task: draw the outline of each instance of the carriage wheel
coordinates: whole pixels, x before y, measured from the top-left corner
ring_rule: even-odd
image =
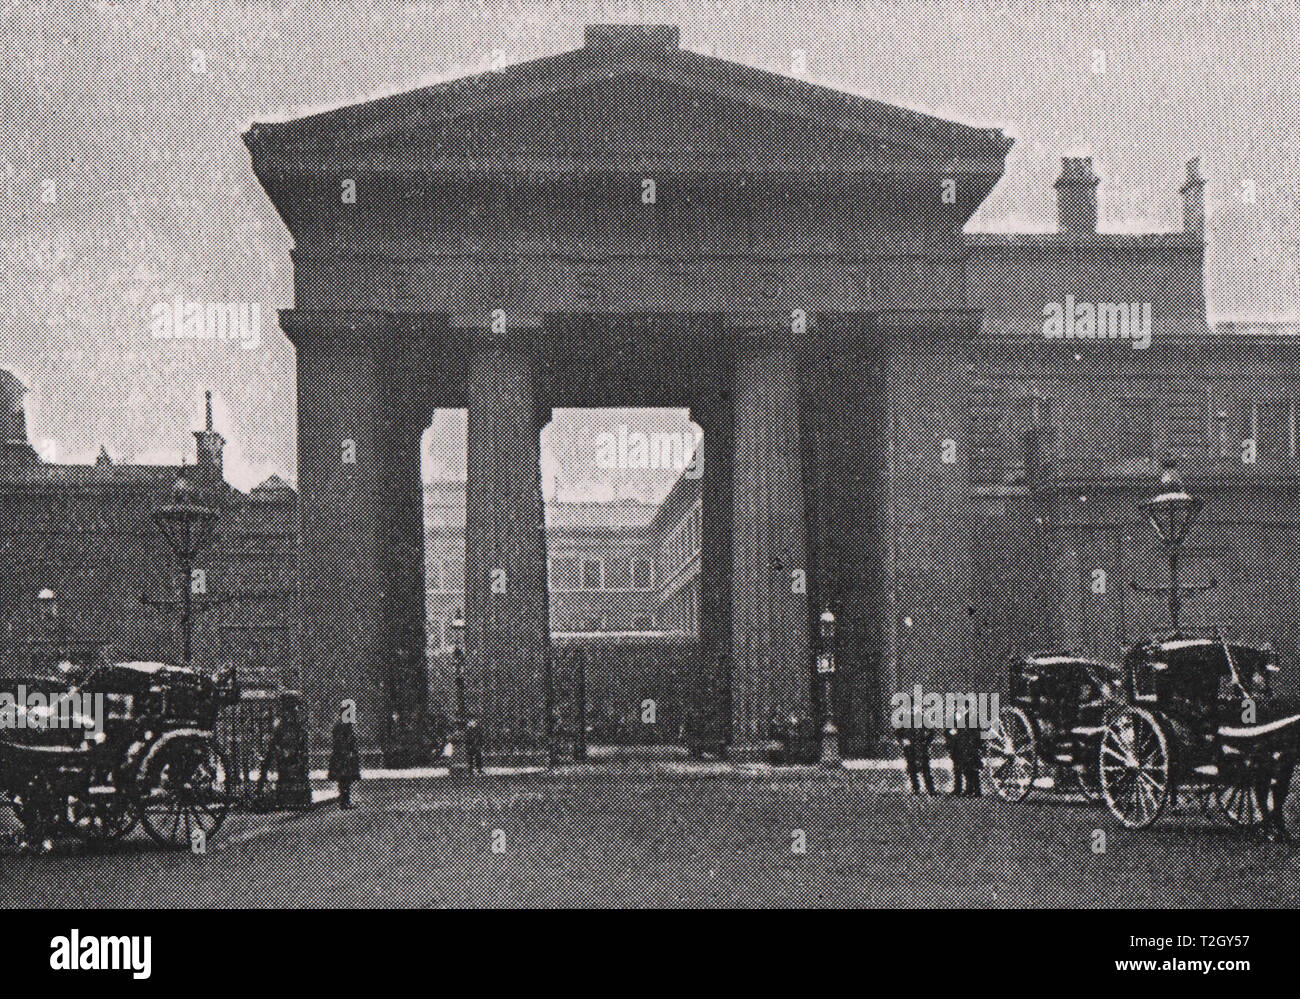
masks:
[[[138,813],[127,794],[106,785],[102,791],[98,788],[84,789],[68,796],[66,804],[66,824],[75,836],[88,843],[105,843],[112,842],[126,835],[135,825],[138,819]]]
[[[1238,775],[1234,783],[1219,788],[1214,791],[1214,800],[1221,814],[1233,824],[1245,828],[1250,828],[1260,825],[1266,817],[1265,802],[1261,801],[1255,786],[1253,772],[1248,768]]]
[[[1141,707],[1126,707],[1104,729],[1100,745],[1099,760],[1102,792],[1111,813],[1126,827],[1134,829],[1145,828],[1154,822],[1168,800],[1170,784],[1170,759],[1167,739],[1159,723],[1151,713]]]
[[[1099,772],[1094,764],[1096,754],[1093,754],[1094,759],[1089,761],[1085,755],[1085,762],[1077,765],[1075,769],[1076,781],[1081,792],[1089,802],[1100,802],[1103,797]]]
[[[219,829],[230,807],[228,784],[230,768],[226,754],[212,741],[187,740],[168,747],[151,766],[143,790],[140,813],[145,831],[162,846],[191,848],[194,830],[201,830],[208,839]]]
[[[985,770],[997,793],[1008,802],[1018,802],[1027,796],[1037,772],[1036,742],[1031,722],[1026,713],[1018,707],[1005,707],[985,736]]]

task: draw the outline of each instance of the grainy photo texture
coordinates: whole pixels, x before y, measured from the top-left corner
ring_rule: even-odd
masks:
[[[215,2],[4,5],[0,53],[0,291],[0,905],[17,908],[724,907],[1269,908],[1300,898],[1300,632],[1297,624],[1300,533],[1300,10],[1293,3],[745,2],[660,4]],[[73,928],[51,941],[51,968],[144,967],[150,959]]]

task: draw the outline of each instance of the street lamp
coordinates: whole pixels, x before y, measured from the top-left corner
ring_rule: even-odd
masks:
[[[766,666],[764,673],[766,680],[766,689],[763,693],[760,721],[775,716],[777,707],[774,703],[774,680],[777,643],[781,642],[783,637],[784,618],[778,595],[783,592],[778,584],[784,573],[784,563],[778,555],[772,555],[769,559],[767,578],[767,605],[764,617]],[[773,734],[768,730],[763,736],[770,740]]]
[[[822,647],[817,660],[817,672],[823,683],[823,724],[821,730],[821,745],[820,762],[822,766],[837,767],[841,765],[838,744],[838,732],[834,720],[833,679],[835,670],[833,648],[836,620],[828,606],[819,617],[819,627]]]
[[[1178,564],[1179,550],[1203,505],[1202,500],[1189,494],[1183,484],[1172,461],[1167,460],[1163,467],[1156,495],[1140,504],[1139,509],[1146,515],[1168,551],[1170,578],[1168,593],[1170,615],[1174,633],[1178,632],[1182,590],[1178,583]]]
[[[448,626],[449,637],[452,645],[455,668],[454,677],[458,725],[463,728],[467,715],[464,658],[464,641],[465,621],[463,616],[459,611]]]
[[[49,588],[42,588],[37,595],[38,605],[44,628],[49,628],[57,643],[54,649],[54,657],[57,664],[62,664],[67,644],[67,629],[65,619],[59,615],[58,602],[55,592]]]
[[[466,770],[468,766],[468,758],[466,750],[466,737],[467,709],[464,644],[465,620],[462,612],[458,611],[448,626],[449,637],[453,647],[454,681],[456,704],[456,734],[452,744],[453,753],[450,765],[452,772]]]
[[[172,502],[156,510],[152,516],[174,552],[181,568],[184,581],[181,605],[181,622],[183,641],[182,666],[191,667],[193,630],[193,565],[197,552],[210,542],[218,513],[215,509],[200,504],[195,490],[183,476],[177,480],[173,490]]]

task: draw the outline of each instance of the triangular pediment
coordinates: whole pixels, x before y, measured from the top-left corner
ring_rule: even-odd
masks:
[[[975,128],[733,62],[679,49],[669,29],[618,27],[590,33],[582,49],[282,123],[253,125],[246,138],[257,159],[288,172],[316,169],[326,173],[355,163],[390,170],[456,168],[458,162],[531,168],[544,161],[633,168],[639,163],[680,163],[681,169],[761,169],[766,160],[776,169],[843,169],[856,163],[887,163],[920,158],[931,164],[961,161],[967,171],[985,164],[999,171],[1010,140],[997,130]]]

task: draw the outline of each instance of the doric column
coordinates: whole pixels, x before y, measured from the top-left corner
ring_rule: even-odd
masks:
[[[287,310],[280,321],[298,351],[299,483],[302,535],[300,567],[304,693],[316,750],[327,750],[329,731],[341,699],[356,701],[359,743],[369,761],[406,762],[417,757],[424,702],[424,604],[418,420],[410,414],[416,394],[404,373],[409,370],[412,345],[392,317],[375,313]]]
[[[793,347],[753,344],[739,348],[735,369],[733,597],[732,619],[734,646],[731,686],[733,753],[757,752],[768,737],[768,724],[774,713],[783,718],[794,712],[809,714],[812,709],[808,628],[807,555],[797,356]]]
[[[869,753],[876,740],[889,734],[882,708],[887,629],[892,623],[889,576],[889,441],[883,356],[879,335],[869,315],[830,315],[818,317],[815,338],[818,348],[799,372],[803,404],[801,409],[809,556],[809,636],[815,635],[816,615],[828,605],[836,614],[834,708],[843,754]],[[825,706],[817,704],[819,718]]]
[[[549,642],[547,623],[547,583],[543,504],[540,485],[540,442],[534,360],[526,351],[495,343],[480,342],[471,348],[467,394],[466,627],[465,635],[467,694],[470,710],[481,715],[486,751],[496,756],[544,761],[547,745],[546,676]]]
[[[433,747],[425,746],[428,681],[426,629],[425,550],[421,464],[421,437],[432,416],[429,367],[422,342],[412,335],[391,356],[385,366],[384,393],[379,432],[386,440],[382,452],[384,463],[380,473],[379,540],[381,615],[380,646],[384,659],[384,678],[390,713],[390,728],[386,758],[390,767],[420,763]]]
[[[692,753],[724,753],[731,740],[730,682],[732,650],[732,631],[733,457],[732,453],[734,418],[729,377],[723,376],[705,398],[692,405],[692,418],[703,430],[703,452],[700,597],[699,602],[700,637],[699,656],[689,690],[687,742]]]

